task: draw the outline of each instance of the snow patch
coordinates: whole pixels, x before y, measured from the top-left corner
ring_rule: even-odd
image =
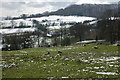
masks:
[[[68,77],[60,77],[63,78],[70,78]]]
[[[104,59],[100,59],[98,60],[106,61],[110,61],[120,59],[120,57],[110,57],[108,58]]]
[[[3,34],[15,33],[26,32],[26,31],[30,32],[31,31],[32,32],[36,30],[36,28],[16,28],[12,29],[0,29],[0,33]]]
[[[112,75],[117,75],[117,73],[113,72],[96,72],[96,74],[101,74]]]

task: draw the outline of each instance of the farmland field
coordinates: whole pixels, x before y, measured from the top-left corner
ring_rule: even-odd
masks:
[[[2,77],[5,78],[120,78],[119,67],[120,66],[119,63],[120,57],[118,49],[118,46],[108,45],[98,45],[94,43],[90,44],[85,45],[87,46],[80,44],[74,44],[69,46],[63,47],[49,47],[31,48],[21,50],[9,51],[2,51],[2,65],[0,65],[2,68]],[[94,48],[94,46],[97,46],[97,49]]]

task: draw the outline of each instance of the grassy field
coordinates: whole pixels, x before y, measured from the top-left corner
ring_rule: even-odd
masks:
[[[36,48],[32,48],[20,50],[12,51],[2,51],[2,59],[3,65],[1,65],[3,68],[2,74],[3,78],[120,78],[119,68],[120,65],[119,64],[120,57],[117,46],[107,45],[97,45],[99,49],[95,49],[92,47],[96,46],[95,42],[94,44],[89,44],[85,46],[78,44],[71,45],[66,47],[50,47],[44,48],[46,47]],[[58,53],[58,51],[60,51],[63,53]],[[48,54],[46,53],[50,52],[50,54]]]

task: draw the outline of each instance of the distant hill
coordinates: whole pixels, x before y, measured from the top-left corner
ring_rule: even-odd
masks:
[[[71,5],[63,9],[60,9],[56,11],[50,12],[45,12],[41,14],[40,13],[36,14],[30,14],[32,15],[27,14],[29,15],[23,14],[18,17],[15,17],[11,18],[7,17],[6,20],[15,19],[20,19],[31,18],[35,18],[40,17],[53,15],[68,16],[75,16],[73,15],[78,16],[82,16],[91,17],[95,17],[99,18],[100,17],[115,16],[120,16],[120,14],[117,13],[120,11],[119,5],[118,5],[120,2],[117,4],[86,4],[76,5],[78,4]]]
[[[62,15],[66,16],[73,15],[83,16],[94,17],[100,17],[101,16],[106,12],[112,10],[110,11],[115,12],[113,14],[117,13],[118,9],[118,5],[116,4],[83,4],[79,5],[72,5],[67,7],[63,9],[60,9],[54,12],[51,12],[50,15]]]

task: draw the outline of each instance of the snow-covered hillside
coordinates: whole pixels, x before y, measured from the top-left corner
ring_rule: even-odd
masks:
[[[40,21],[44,20],[53,21],[66,22],[66,23],[73,22],[82,22],[86,20],[91,20],[96,19],[92,17],[78,16],[60,16],[52,15],[54,16],[49,16],[38,18],[30,18],[33,19]]]
[[[14,25],[15,26],[19,26],[21,23],[22,21],[23,25],[31,26],[32,25],[32,21],[22,19],[18,19],[16,20],[4,20],[0,21],[0,27],[8,27]]]
[[[81,22],[83,22],[87,20],[92,20],[97,19],[92,17],[78,16],[61,16],[51,15],[53,16],[48,16],[37,18],[30,18],[24,19],[10,20],[4,20],[0,21],[0,26],[1,30],[0,28],[0,33],[4,34],[9,33],[21,32],[28,31],[32,31],[36,29],[34,28],[32,28],[33,24],[33,20],[35,20],[39,21],[40,24],[46,25],[47,24],[49,29],[57,29],[61,28],[60,23],[69,23],[78,22],[76,23]],[[8,29],[3,29],[3,26],[5,28],[6,27],[10,27],[15,28],[11,26],[13,25],[16,26],[17,26],[17,27],[21,25],[21,24],[27,26],[29,26],[30,27],[31,25],[31,28],[24,28],[10,29],[12,28]],[[66,27],[67,28],[71,26],[72,25],[66,24],[63,26],[61,27]],[[53,24],[54,22],[54,26]]]
[[[0,27],[7,27],[12,25],[13,23],[15,26],[19,26],[21,21],[22,23],[23,21],[23,24],[28,26],[32,26],[33,22],[31,21],[36,20],[43,24],[44,23],[45,24],[45,22],[42,22],[44,21],[42,20],[47,21],[46,24],[57,23],[66,22],[64,23],[78,22],[82,22],[87,20],[91,20],[96,19],[92,17],[78,16],[58,16],[52,15],[54,16],[48,16],[37,18],[28,18],[24,20],[22,19],[13,20],[12,22],[12,20],[8,20],[0,21]]]

